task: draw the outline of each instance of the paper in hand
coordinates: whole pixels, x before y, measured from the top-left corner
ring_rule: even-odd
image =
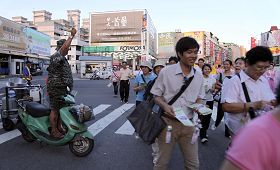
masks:
[[[185,126],[194,126],[193,122],[189,119],[182,109],[181,107],[175,107],[173,108],[175,113],[175,117]]]
[[[206,105],[196,103],[194,104],[193,104],[187,107],[198,110],[198,112],[202,114],[203,115],[208,115],[212,113],[212,110],[205,106]]]

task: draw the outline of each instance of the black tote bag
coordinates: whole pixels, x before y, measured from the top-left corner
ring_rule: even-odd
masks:
[[[127,118],[130,122],[136,131],[145,143],[150,144],[154,143],[155,139],[166,126],[166,124],[162,118],[161,117],[161,111],[156,112],[152,111],[154,104],[153,100],[150,101],[144,101],[139,104],[135,109]]]
[[[165,122],[162,118],[163,110],[160,108],[158,112],[153,111],[154,101],[155,100],[150,100],[152,101],[142,101],[135,109],[127,118],[130,122],[134,128],[136,133],[140,136],[145,143],[150,144],[154,143],[154,142],[157,137],[166,126]],[[193,76],[186,80],[184,85],[182,85],[180,90],[167,104],[171,105],[177,100],[190,84],[194,77],[195,76]]]

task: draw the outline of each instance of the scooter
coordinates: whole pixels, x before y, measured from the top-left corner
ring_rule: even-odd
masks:
[[[90,79],[91,80],[99,80],[100,78],[100,76],[99,76],[97,71],[94,71]]]
[[[62,123],[67,132],[63,138],[55,138],[50,134],[51,130],[49,118],[50,113],[50,109],[44,105],[40,104],[36,102],[27,102],[26,106],[24,106],[24,101],[17,101],[20,106],[19,113],[19,117],[17,123],[17,127],[21,133],[24,140],[28,142],[32,142],[36,140],[51,145],[64,145],[69,144],[69,148],[72,153],[77,156],[82,157],[88,155],[92,150],[94,146],[94,142],[93,135],[87,130],[87,126],[83,123],[78,122],[78,120],[73,116],[73,112],[70,112],[71,108],[71,105],[75,104],[75,100],[73,95],[68,94],[60,98],[68,106],[61,108],[59,112]]]

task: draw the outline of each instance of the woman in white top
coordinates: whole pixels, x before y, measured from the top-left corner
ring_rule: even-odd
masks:
[[[211,66],[208,64],[204,64],[202,68],[202,72],[204,79],[203,86],[205,90],[205,98],[203,99],[207,106],[211,109],[213,109],[213,105],[214,101],[213,97],[213,93],[215,89],[215,87],[216,79],[212,76],[210,76],[210,73],[212,70]],[[212,113],[208,115],[201,115],[200,118],[202,124],[202,128],[200,130],[200,134],[201,142],[204,143],[208,142],[207,131],[208,130],[210,122]]]
[[[221,92],[223,84],[230,79],[235,75],[233,71],[232,73],[231,67],[232,69],[232,61],[228,59],[223,62],[224,72],[222,73],[217,74],[216,79],[216,89]],[[218,127],[222,120],[224,116],[224,111],[222,110],[222,106],[220,100],[222,99],[219,99],[217,109],[217,116],[215,122],[216,123],[212,125],[211,128],[213,130],[217,127]],[[231,137],[228,131],[228,128],[225,124],[225,137]]]

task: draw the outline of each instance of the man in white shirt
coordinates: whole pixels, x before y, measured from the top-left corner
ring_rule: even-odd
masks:
[[[262,76],[269,67],[271,62],[273,61],[273,57],[270,50],[267,47],[257,46],[246,53],[246,68],[237,75],[236,75],[225,83],[222,92],[221,103],[223,103],[222,109],[226,112],[228,112],[227,118],[225,122],[229,128],[232,134],[236,134],[237,131],[245,124],[249,117],[248,112],[260,113],[265,109],[276,104],[275,101],[275,97],[272,91],[269,87],[268,81]],[[242,85],[244,81],[247,88],[249,97],[251,101],[249,103],[246,99]]]
[[[120,77],[120,92],[121,102],[125,102],[126,103],[128,102],[129,94],[129,86],[130,88],[129,78],[133,77],[133,75],[132,71],[128,68],[127,67],[127,63],[128,62],[124,61],[122,63],[122,68],[121,68],[119,73]]]
[[[154,166],[154,170],[167,170],[172,151],[176,143],[179,144],[184,157],[185,169],[199,170],[198,149],[197,141],[191,145],[192,138],[195,128],[192,126],[185,126],[175,118],[174,107],[180,107],[188,117],[190,119],[194,118],[193,111],[188,106],[195,103],[202,103],[202,98],[204,98],[203,78],[202,74],[194,69],[193,66],[197,58],[197,54],[199,49],[199,45],[196,40],[190,37],[183,37],[176,43],[176,51],[179,61],[179,63],[172,65],[161,70],[157,79],[151,90],[151,94],[155,95],[155,101],[164,111],[163,118],[167,125],[172,126],[172,133],[170,141],[169,143],[166,139],[167,127],[159,134],[158,139],[159,152],[158,159]],[[187,79],[191,78],[192,76],[193,80],[187,88],[177,100],[171,105],[167,103],[179,92],[181,87]]]

